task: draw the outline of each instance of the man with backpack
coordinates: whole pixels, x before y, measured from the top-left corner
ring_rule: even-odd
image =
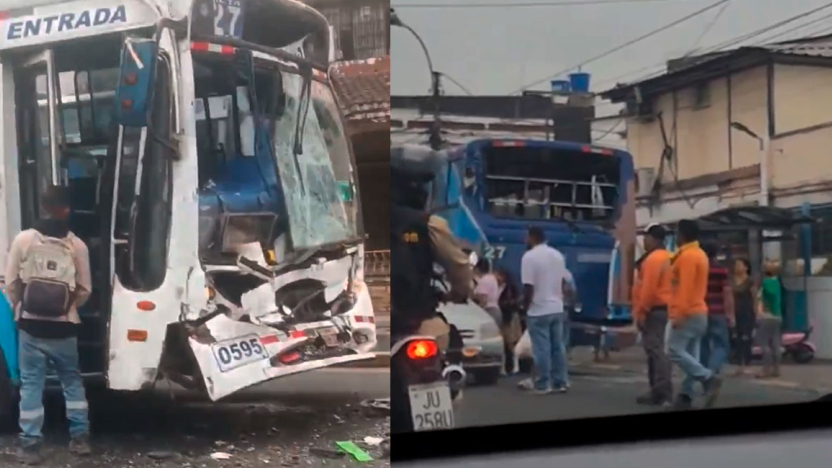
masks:
[[[80,456],[90,454],[88,408],[79,367],[77,335],[80,319],[77,308],[89,297],[91,290],[90,260],[87,246],[69,230],[68,218],[70,211],[69,195],[65,187],[49,186],[42,195],[41,204],[46,216],[35,223],[34,227],[17,234],[11,245],[7,262],[7,296],[14,310],[19,333],[19,362],[21,383],[20,414],[21,441],[19,455],[25,464],[38,464],[41,458],[42,430],[44,419],[43,396],[48,362],[52,362],[64,391],[71,440],[69,449]]]

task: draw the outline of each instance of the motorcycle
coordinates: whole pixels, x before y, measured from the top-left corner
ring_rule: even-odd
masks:
[[[816,350],[816,346],[809,341],[813,328],[811,327],[803,332],[784,332],[781,336],[781,347],[784,358],[790,358],[795,362],[799,364],[807,364],[813,360]],[[752,349],[752,358],[757,359],[762,358],[762,349],[759,345],[755,345]]]
[[[449,363],[447,355],[440,350],[435,338],[427,336],[411,335],[398,340],[391,346],[391,428],[394,433],[450,429],[454,428],[454,404],[461,396],[462,389],[467,375],[460,365]]]

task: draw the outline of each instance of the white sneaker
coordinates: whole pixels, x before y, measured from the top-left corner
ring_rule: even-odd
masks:
[[[525,390],[530,391],[534,390],[534,384],[532,378],[528,378],[518,382],[517,387],[522,390]]]

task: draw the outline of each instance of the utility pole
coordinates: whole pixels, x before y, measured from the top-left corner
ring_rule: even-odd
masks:
[[[431,148],[435,150],[441,149],[442,142],[440,114],[441,110],[440,103],[440,82],[441,76],[440,72],[432,71],[432,94],[433,116],[429,140]]]
[[[426,45],[419,34],[415,30],[400,19],[392,7],[390,10],[390,22],[391,26],[399,27],[404,29],[411,33],[417,40],[424,53],[431,76],[431,90],[433,113],[433,118],[430,131],[429,142],[432,149],[437,150],[441,148],[442,140],[440,126],[440,85],[441,73],[434,70],[430,54]]]

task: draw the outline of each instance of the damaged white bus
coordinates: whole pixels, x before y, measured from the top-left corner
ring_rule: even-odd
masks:
[[[49,182],[67,186],[72,194],[71,229],[90,246],[94,293],[82,309],[79,343],[83,377],[102,378],[110,390],[144,390],[163,377],[216,400],[263,381],[346,362],[373,358],[376,335],[373,309],[363,275],[363,232],[354,159],[328,76],[332,33],[322,14],[295,0],[132,0],[34,1],[0,13],[0,265],[14,236],[39,218],[38,196]],[[13,377],[16,363],[7,355],[0,362]]]

